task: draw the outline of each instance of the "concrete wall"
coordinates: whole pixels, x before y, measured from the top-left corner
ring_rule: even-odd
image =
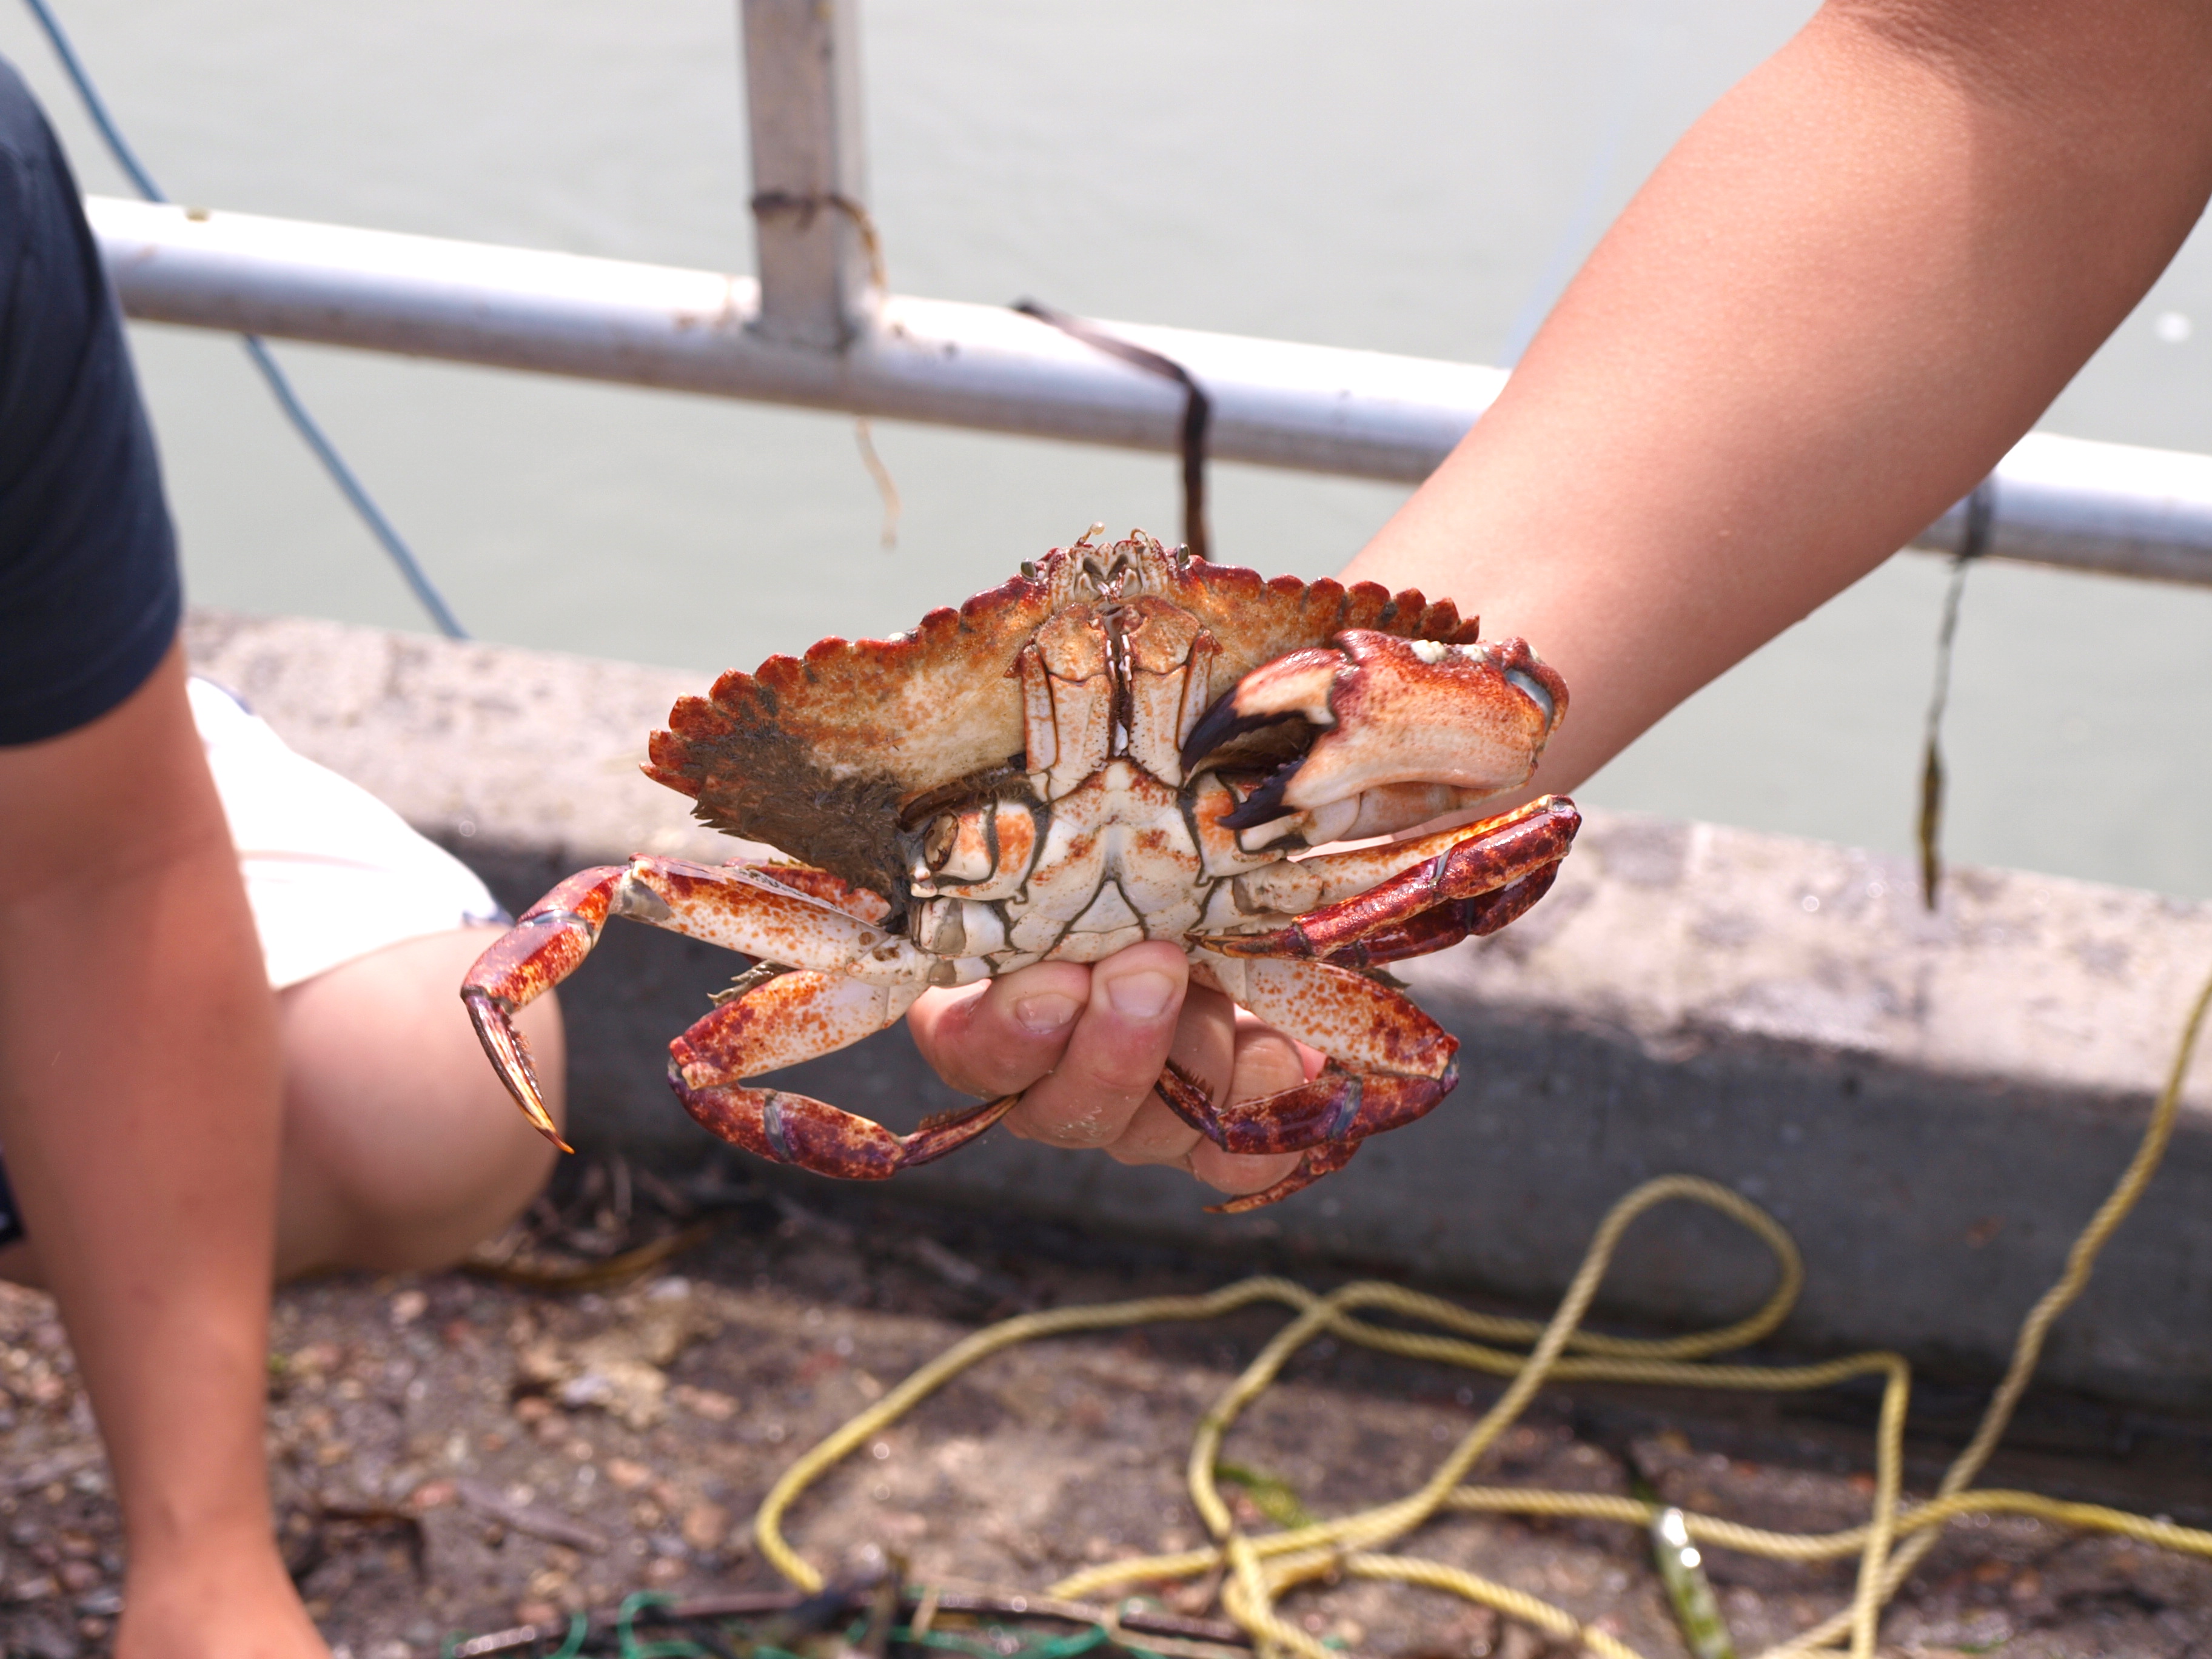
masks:
[[[1419,1000],[1465,1042],[1458,1093],[1423,1123],[1370,1142],[1349,1170],[1273,1211],[1234,1219],[1207,1216],[1186,1178],[993,1137],[945,1163],[900,1177],[907,1190],[951,1202],[1018,1206],[1092,1225],[1217,1244],[1273,1240],[1334,1258],[1543,1299],[1557,1293],[1606,1207],[1638,1180],[1677,1170],[1711,1176],[1771,1207],[1803,1246],[1810,1283],[1786,1337],[1808,1350],[1886,1345],[1956,1369],[1989,1371],[2132,1151],[2191,998],[2212,963],[2212,907],[2025,873],[1960,870],[1930,917],[1906,867],[1852,850],[1723,828],[1595,814],[1552,896],[1502,936],[1407,968]],[[242,694],[299,750],[362,782],[477,867],[517,910],[572,869],[642,851],[720,860],[733,845],[690,822],[684,800],[637,775],[645,734],[696,676],[310,622],[197,613],[187,635],[195,664]],[[2051,1345],[2046,1376],[2121,1398],[2212,1407],[2212,1062],[2203,1066],[2163,1171]],[[663,1048],[732,972],[731,957],[649,928],[617,929],[567,989],[579,1136],[668,1163],[697,1156],[703,1141],[662,1085]],[[1641,1223],[1615,1273],[1615,1305],[1667,1319],[1714,1321],[1744,1310],[1769,1282],[1762,1255],[1712,1219],[1684,1212]],[[789,1085],[901,1127],[957,1101],[921,1067],[902,1028],[789,1075]]]

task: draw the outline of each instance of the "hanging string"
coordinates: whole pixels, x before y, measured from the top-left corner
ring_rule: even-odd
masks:
[[[749,204],[757,219],[772,215],[795,216],[803,232],[824,207],[843,215],[859,234],[869,263],[871,280],[878,295],[889,293],[886,264],[879,231],[863,204],[839,192],[800,193],[778,190],[756,192]],[[879,544],[887,551],[896,549],[903,503],[892,475],[874,446],[870,420],[864,416],[854,419],[854,437],[862,463],[878,489],[884,510]]]
[[[1210,542],[1206,525],[1205,495],[1206,437],[1211,414],[1211,402],[1195,379],[1182,365],[1163,354],[1126,340],[1094,323],[1062,312],[1032,299],[1024,299],[1011,308],[1057,329],[1095,349],[1150,374],[1180,383],[1186,393],[1181,434],[1183,542],[1192,557],[1210,559]]]
[[[1946,779],[1940,744],[1942,724],[1947,707],[1954,648],[1965,580],[1969,568],[1986,550],[1995,512],[1995,480],[1986,477],[1966,499],[1965,531],[1959,550],[1954,557],[1939,629],[1933,688],[1926,720],[1920,807],[1917,829],[1923,904],[1930,913],[1936,909],[1942,874],[1941,834]]]

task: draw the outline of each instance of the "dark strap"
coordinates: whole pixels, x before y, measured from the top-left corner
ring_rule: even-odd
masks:
[[[1194,376],[1180,363],[1164,355],[1117,336],[1092,322],[1063,313],[1036,301],[1025,298],[1012,308],[1064,332],[1090,347],[1149,374],[1177,382],[1185,388],[1186,398],[1181,439],[1183,495],[1183,541],[1190,555],[1202,560],[1210,557],[1205,514],[1205,440],[1210,416],[1210,401]]]

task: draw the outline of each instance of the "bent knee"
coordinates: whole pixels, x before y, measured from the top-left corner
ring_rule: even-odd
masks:
[[[281,1013],[286,1078],[282,1271],[343,1266],[382,1270],[445,1265],[507,1224],[543,1186],[556,1155],[516,1108],[485,1057],[454,989],[493,932],[471,928],[401,943],[284,992]],[[518,1021],[536,1052],[547,1103],[558,1121],[565,1113],[565,1057],[559,1008],[549,995],[523,1011]]]

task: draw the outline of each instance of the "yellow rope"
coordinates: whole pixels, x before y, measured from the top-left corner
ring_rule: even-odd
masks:
[[[1897,1518],[1897,1531],[1907,1535],[1966,1516],[2027,1513],[2079,1528],[2113,1532],[2171,1550],[2212,1558],[2212,1533],[2093,1504],[2060,1502],[2039,1494],[2002,1489],[1978,1489],[1903,1509]],[[1668,1506],[1621,1496],[1528,1488],[1462,1486],[1454,1491],[1444,1507],[1467,1511],[1607,1521],[1646,1527]],[[1686,1524],[1691,1540],[1708,1547],[1778,1559],[1807,1562],[1836,1559],[1863,1550],[1869,1530],[1864,1525],[1820,1535],[1780,1533],[1686,1511]]]
[[[2060,1278],[2033,1308],[2018,1332],[2010,1364],[1972,1440],[1948,1468],[1937,1487],[1938,1498],[1954,1496],[1966,1488],[1987,1462],[2033,1376],[2051,1325],[2085,1287],[2102,1248],[2140,1198],[2162,1159],[2178,1114],[2182,1089],[2212,997],[2212,981],[2207,981],[2192,1006],[2165,1084],[2136,1152],[2115,1188],[2075,1241]],[[1890,1562],[1881,1592],[1886,1601],[1934,1545],[1937,1534],[1930,1531],[1914,1540]],[[1832,1618],[1761,1658],[1783,1659],[1831,1644],[1840,1630]]]
[[[824,1473],[957,1374],[1009,1347],[1039,1339],[1145,1323],[1210,1319],[1262,1301],[1285,1305],[1294,1315],[1200,1419],[1187,1470],[1192,1501],[1213,1541],[1211,1547],[1102,1565],[1066,1577],[1046,1594],[1074,1601],[1115,1586],[1221,1574],[1221,1603],[1263,1655],[1342,1659],[1274,1610],[1285,1590],[1320,1577],[1349,1576],[1426,1585],[1495,1609],[1606,1659],[1639,1659],[1624,1643],[1540,1598],[1441,1563],[1379,1551],[1444,1510],[1579,1517],[1648,1524],[1657,1506],[1607,1494],[1463,1486],[1464,1478],[1549,1381],[1583,1380],[1760,1391],[1804,1390],[1873,1374],[1885,1383],[1875,1441],[1875,1486],[1868,1523],[1831,1534],[1782,1534],[1697,1514],[1685,1516],[1690,1536],[1702,1545],[1782,1559],[1813,1562],[1856,1554],[1861,1563],[1850,1604],[1761,1657],[1794,1659],[1848,1640],[1853,1659],[1871,1659],[1881,1610],[1950,1522],[1968,1515],[2021,1514],[2068,1528],[2115,1532],[2163,1548],[2212,1557],[2212,1532],[2022,1492],[1972,1489],[2033,1375],[2051,1325],[2086,1285],[2101,1248],[2142,1194],[2169,1141],[2185,1076],[2212,999],[2209,980],[2192,1006],[2167,1079],[2130,1165],[2070,1249],[2064,1272],[2022,1322],[2008,1370],[1973,1437],[1926,1503],[1901,1505],[1903,1444],[1911,1371],[1900,1355],[1873,1352],[1802,1366],[1712,1364],[1708,1356],[1752,1344],[1777,1328],[1793,1306],[1804,1277],[1797,1249],[1777,1220],[1734,1192],[1703,1178],[1673,1175],[1639,1185],[1606,1215],[1552,1318],[1543,1322],[1486,1316],[1386,1282],[1357,1281],[1323,1296],[1279,1277],[1253,1277],[1206,1295],[1152,1297],[1020,1316],[974,1334],[937,1357],[799,1458],[771,1488],[755,1517],[755,1535],[771,1565],[805,1591],[819,1590],[824,1580],[783,1538],[782,1520],[797,1498]],[[1417,1490],[1391,1503],[1320,1523],[1254,1535],[1240,1529],[1215,1480],[1221,1444],[1231,1426],[1304,1345],[1322,1336],[1510,1379],[1505,1391]],[[1735,1220],[1765,1243],[1778,1264],[1776,1289],[1751,1316],[1720,1328],[1661,1340],[1608,1336],[1579,1329],[1626,1229],[1648,1209],[1674,1200],[1699,1203]],[[1429,1332],[1375,1324],[1353,1316],[1368,1308],[1429,1324]],[[1525,1353],[1489,1345],[1525,1343]]]

